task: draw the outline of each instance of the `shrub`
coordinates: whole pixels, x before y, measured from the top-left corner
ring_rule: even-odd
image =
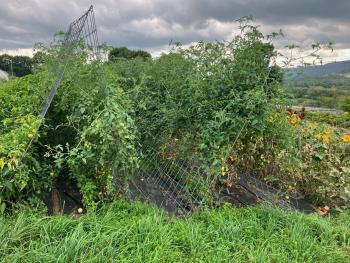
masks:
[[[40,107],[40,103],[43,99],[44,94],[42,85],[41,85],[44,74],[37,74],[15,79],[5,83],[0,86],[0,102],[2,106],[0,110],[0,203],[2,210],[5,208],[5,202],[16,201],[22,198],[24,195],[38,191],[42,188],[48,187],[52,178],[48,176],[44,177],[41,176],[48,168],[46,164],[42,163],[38,160],[38,152],[37,147],[32,148],[26,154],[25,152],[28,142],[36,132],[36,128],[40,120],[37,115]]]
[[[237,140],[245,142],[262,135],[267,131],[267,120],[279,94],[281,79],[281,73],[275,62],[276,53],[269,37],[265,37],[256,27],[249,24],[249,20],[241,19],[240,26],[243,33],[229,42],[200,43],[187,49],[175,46],[171,53],[163,56],[149,64],[144,73],[138,76],[138,85],[129,91],[134,101],[135,109],[135,121],[144,145],[161,148],[174,138],[180,141],[177,150],[179,156],[191,156],[200,159],[208,174],[212,177],[219,175],[229,156],[233,154],[230,145]]]
[[[95,207],[98,200],[113,196],[115,191],[112,191],[113,175],[127,176],[137,164],[134,142],[133,121],[130,115],[131,109],[128,97],[117,84],[111,76],[107,74],[106,79],[101,79],[101,67],[94,62],[86,63],[89,52],[87,47],[79,43],[80,47],[79,52],[69,58],[68,67],[57,94],[45,118],[45,123],[27,154],[23,155],[29,141],[34,135],[40,119],[39,115],[41,104],[47,96],[47,87],[54,76],[44,71],[22,78],[13,80],[0,86],[0,100],[3,106],[0,112],[0,168],[1,172],[0,183],[0,204],[2,209],[13,201],[17,201],[22,197],[27,197],[32,194],[39,194],[42,189],[49,190],[56,177],[68,172],[68,176],[77,182],[83,195],[83,201],[88,206]],[[56,43],[48,49],[41,48],[46,54],[49,66],[57,55],[60,45]],[[43,80],[48,78],[47,83]]]
[[[338,210],[350,209],[350,146],[344,135],[339,130],[327,125],[317,125],[313,123],[305,123],[298,128],[299,139],[301,147],[300,147],[303,164],[302,173],[303,177],[300,186],[305,194],[313,199],[316,203],[330,206],[332,208]]]

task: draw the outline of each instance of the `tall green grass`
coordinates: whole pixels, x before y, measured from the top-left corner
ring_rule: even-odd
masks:
[[[294,212],[285,212],[264,206],[237,209],[229,207],[198,213],[186,218],[170,218],[159,210],[148,205],[137,203],[129,204],[123,200],[107,206],[97,213],[89,213],[76,220],[66,216],[49,217],[37,215],[27,211],[23,211],[12,217],[0,217],[0,262],[7,262],[350,262],[350,218],[348,214],[342,214],[335,218],[321,218],[316,215],[305,215]]]

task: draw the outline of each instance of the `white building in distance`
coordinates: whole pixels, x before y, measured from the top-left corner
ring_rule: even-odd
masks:
[[[9,77],[9,74],[6,72],[2,70],[0,70],[0,82],[3,82],[8,81]]]

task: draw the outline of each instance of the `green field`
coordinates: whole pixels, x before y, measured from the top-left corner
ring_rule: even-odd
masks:
[[[346,112],[350,112],[350,79],[346,73],[340,73],[336,74],[330,74],[308,77],[301,78],[288,81],[288,85],[287,92],[288,92],[293,104],[296,105],[318,107],[341,109]]]

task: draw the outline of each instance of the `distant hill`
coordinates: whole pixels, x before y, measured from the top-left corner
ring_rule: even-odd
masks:
[[[348,61],[335,62],[329,63],[322,65],[306,67],[300,67],[289,69],[287,70],[286,75],[286,79],[300,79],[327,75],[332,74],[346,73],[350,73],[350,60],[346,60]]]
[[[294,105],[303,106],[328,108],[337,109],[344,109],[347,111],[350,100],[350,59],[349,61],[335,62],[326,64],[319,66],[315,66],[300,68],[294,68],[286,70],[285,78],[286,90]]]

